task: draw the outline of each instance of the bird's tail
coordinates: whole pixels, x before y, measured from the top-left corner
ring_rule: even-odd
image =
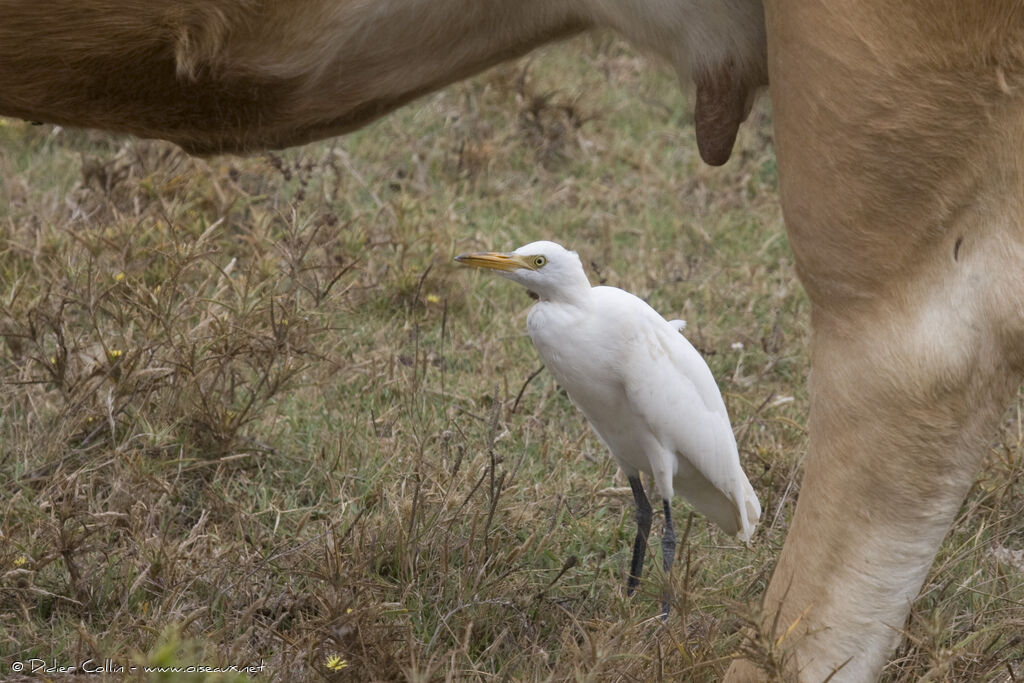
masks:
[[[744,542],[749,542],[756,528],[762,512],[760,503],[749,481],[744,476],[743,483],[742,497],[739,502],[738,509],[740,520],[739,529],[737,532],[737,537]]]

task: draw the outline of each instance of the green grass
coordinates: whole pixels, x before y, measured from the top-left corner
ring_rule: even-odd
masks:
[[[0,120],[0,520],[0,674],[27,658],[219,666],[260,664],[276,679],[718,680],[741,643],[784,538],[797,494],[807,406],[808,303],[796,279],[778,205],[769,109],[762,101],[739,136],[735,160],[717,170],[698,163],[688,100],[667,72],[606,37],[591,37],[550,49],[434,95],[346,138],[261,157],[194,159],[165,144]],[[615,467],[565,395],[545,372],[525,334],[526,293],[506,281],[455,267],[454,254],[477,249],[509,249],[543,237],[578,250],[593,280],[633,290],[669,317],[682,317],[722,386],[741,445],[741,457],[766,511],[752,548],[744,548],[695,515],[672,576],[662,578],[651,555],[641,596],[628,600],[623,584],[634,527],[632,502]],[[886,680],[1006,680],[1024,675],[1024,570],[1007,551],[1024,547],[1020,401],[1005,418],[984,469],[923,590]],[[665,629],[656,618],[662,580],[671,582],[676,604]],[[344,659],[344,669],[327,668],[332,654]],[[681,530],[689,510],[676,500]]]

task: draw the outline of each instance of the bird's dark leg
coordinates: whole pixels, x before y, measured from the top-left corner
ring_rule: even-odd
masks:
[[[637,531],[634,544],[630,570],[627,582],[627,594],[632,595],[639,582],[642,571],[651,524],[652,516],[652,509],[638,474],[627,477],[635,499]]]
[[[665,520],[665,525],[662,538],[663,568],[667,580],[669,576],[671,567],[673,563],[676,549],[676,539],[671,516],[671,504],[669,500],[663,500]],[[669,604],[668,599],[670,594],[667,590],[662,603],[662,620],[667,619],[669,611]]]

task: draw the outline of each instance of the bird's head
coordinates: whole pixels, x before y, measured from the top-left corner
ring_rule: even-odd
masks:
[[[561,300],[574,298],[582,291],[589,290],[590,286],[579,257],[576,253],[550,241],[539,241],[528,244],[508,253],[494,252],[483,252],[459,255],[455,260],[466,265],[493,270],[505,277],[521,284],[534,293],[542,300]]]

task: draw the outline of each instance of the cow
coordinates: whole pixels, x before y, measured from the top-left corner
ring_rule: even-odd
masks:
[[[914,598],[971,482],[1002,410],[1021,381],[1024,362],[1024,4],[1017,0],[903,0],[642,0],[185,0],[169,3],[141,0],[0,0],[0,115],[172,140],[192,153],[240,152],[293,145],[353,130],[412,99],[541,45],[593,28],[609,28],[668,63],[696,88],[694,116],[698,150],[709,164],[725,163],[756,91],[770,82],[781,201],[798,274],[812,303],[809,439],[805,473],[795,515],[764,600],[762,633],[786,649],[783,676],[801,680],[865,681],[876,678],[896,644]],[[737,659],[726,676],[729,681],[759,680],[765,674]]]

